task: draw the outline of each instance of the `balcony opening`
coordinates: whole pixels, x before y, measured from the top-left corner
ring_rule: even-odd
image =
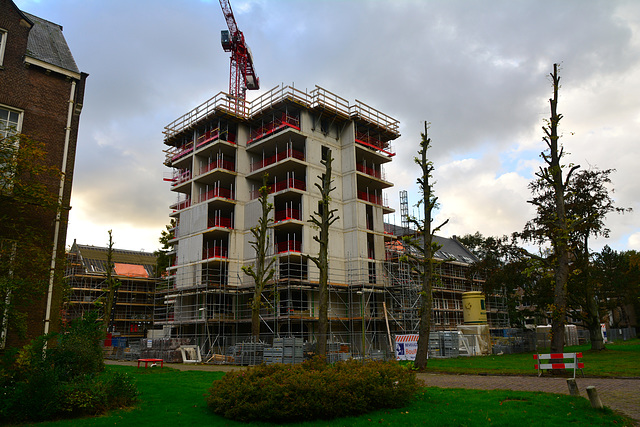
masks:
[[[309,306],[307,292],[293,289],[288,289],[280,292],[280,315],[293,314],[299,314],[302,312],[308,312]]]
[[[296,197],[296,198],[287,200],[278,198],[274,204],[274,222],[276,223],[291,220],[302,220],[301,197]]]
[[[291,259],[282,260],[279,264],[279,275],[280,279],[306,280],[308,276],[307,261],[306,259],[299,260]]]
[[[228,258],[228,237],[222,237],[218,238],[209,239],[205,240],[203,244],[203,259],[222,258]]]
[[[301,252],[301,232],[276,232],[275,240],[276,239],[275,244],[277,253],[296,252]]]
[[[373,211],[373,207],[367,204],[365,212],[366,220],[366,227],[367,229],[372,231],[374,230]]]
[[[372,260],[376,259],[375,258],[375,251],[374,236],[371,234],[367,234],[367,257]]]
[[[202,273],[202,283],[210,287],[224,286],[228,284],[228,268],[227,263],[217,263],[214,265],[204,265]]]
[[[369,283],[373,284],[377,284],[376,267],[376,263],[374,262],[369,262],[368,265],[368,275]]]

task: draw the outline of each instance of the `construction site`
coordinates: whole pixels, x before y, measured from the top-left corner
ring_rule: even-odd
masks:
[[[156,257],[152,253],[113,249],[112,254],[112,269],[114,281],[119,284],[115,290],[111,313],[101,313],[109,316],[109,332],[104,346],[110,350],[137,347],[141,338],[145,338],[153,323],[155,290],[158,279],[155,276]],[[69,293],[63,307],[62,316],[64,322],[68,323],[104,306],[108,295],[108,288],[106,278],[108,254],[108,248],[77,244],[75,240],[67,255],[67,265],[65,276],[69,289]]]
[[[394,158],[391,142],[399,136],[397,120],[358,101],[351,106],[348,101],[320,87],[306,93],[287,85],[275,88],[251,102],[221,93],[165,127],[166,165],[173,169],[167,178],[176,197],[171,216],[177,220],[173,233],[174,259],[166,282],[157,288],[154,321],[156,337],[188,338],[207,358],[227,356],[231,347],[251,340],[251,303],[255,283],[241,268],[256,262],[249,229],[257,224],[260,211],[258,192],[263,175],[268,176],[269,200],[274,207],[267,257],[275,258],[275,276],[262,297],[260,341],[268,343],[279,337],[295,337],[311,343],[317,339],[319,270],[308,258],[318,253],[317,230],[308,221],[321,199],[317,185],[324,171],[321,162],[330,154],[334,160],[331,206],[340,218],[330,229],[329,270],[329,340],[350,354],[389,356],[393,351],[393,336],[417,332],[420,285],[411,263],[399,260],[406,249],[398,237],[411,231],[387,223],[384,218],[395,211],[387,205],[385,191],[394,185],[386,179],[383,166]],[[476,257],[455,240],[438,238],[441,249],[434,256],[439,259],[433,316],[435,330],[455,330],[463,321],[462,293],[481,290],[482,278],[469,278],[468,269]],[[508,328],[506,309],[498,298],[486,301],[489,324],[494,328]],[[406,209],[406,192],[402,208]]]
[[[261,89],[252,56],[227,0],[219,0],[228,28],[220,33],[223,50],[231,53],[229,91],[219,93],[164,127],[165,165],[171,170],[166,176],[176,200],[170,207],[175,224],[171,241],[173,261],[164,282],[157,286],[153,330],[147,335],[146,356],[178,357],[178,346],[194,345],[203,361],[238,361],[238,348],[252,348],[253,355],[282,357],[262,350],[287,338],[305,353],[311,353],[318,336],[319,305],[318,301],[319,269],[311,259],[319,254],[318,228],[308,220],[321,211],[321,184],[327,160],[332,159],[330,207],[338,219],[329,227],[329,274],[328,341],[337,357],[393,358],[395,335],[416,333],[419,321],[420,284],[414,266],[401,257],[407,249],[399,237],[413,232],[406,227],[391,226],[386,217],[396,211],[388,205],[387,192],[393,186],[383,168],[396,156],[392,143],[400,136],[398,120],[358,100],[350,101],[319,86],[306,91],[287,85],[277,86],[248,101],[246,91]],[[465,320],[462,294],[481,291],[482,277],[470,277],[469,266],[477,259],[456,240],[439,238],[437,281],[434,290],[433,331],[455,331]],[[274,275],[260,297],[260,337],[250,335],[255,282],[242,268],[255,265],[257,257],[251,229],[257,225],[262,211],[259,197],[265,179],[270,203],[273,208],[265,258],[273,260]],[[500,298],[481,300],[483,314],[493,328],[509,327],[508,316]],[[404,191],[401,206],[404,222],[409,205]]]

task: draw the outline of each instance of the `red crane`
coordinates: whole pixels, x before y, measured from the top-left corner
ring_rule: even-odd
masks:
[[[219,0],[229,30],[221,30],[221,43],[225,52],[231,52],[229,90],[229,94],[238,98],[245,99],[245,94],[247,89],[252,90],[259,89],[259,79],[256,74],[251,51],[245,41],[243,33],[238,28],[231,7],[229,0]]]

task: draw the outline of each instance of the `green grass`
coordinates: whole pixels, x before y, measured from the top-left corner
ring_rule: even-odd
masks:
[[[577,346],[566,347],[564,352],[582,352],[585,366],[584,375],[588,377],[640,377],[640,339],[636,339],[623,342],[609,343],[603,351],[591,351],[589,344]],[[462,357],[447,359],[432,358],[428,361],[427,372],[442,372],[462,374],[518,375],[538,375],[534,367],[533,352],[524,354],[512,354],[470,357]],[[549,353],[548,349],[540,353]]]
[[[378,411],[358,417],[294,424],[288,426],[361,426],[374,424],[385,425],[479,426],[490,425],[613,425],[633,425],[630,420],[616,415],[609,410],[596,410],[591,408],[588,399],[563,395],[494,390],[490,391],[454,389],[424,388],[419,391],[415,401],[402,409]],[[115,411],[105,416],[37,424],[44,426],[145,426],[149,425],[188,426],[198,425],[221,426],[244,426],[249,425],[228,420],[209,412],[205,403],[204,394],[214,380],[221,378],[222,372],[192,371],[181,371],[170,369],[139,369],[127,366],[108,366],[107,370],[125,371],[134,377],[141,393],[138,406],[128,410]],[[272,425],[254,423],[252,425]]]

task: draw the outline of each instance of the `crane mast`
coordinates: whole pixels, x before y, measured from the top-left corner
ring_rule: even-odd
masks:
[[[256,74],[251,51],[245,41],[243,33],[239,30],[233,14],[229,0],[219,0],[227,24],[228,30],[221,30],[221,43],[225,52],[231,52],[230,65],[229,94],[240,99],[245,99],[246,90],[252,90],[259,89],[259,79]]]

